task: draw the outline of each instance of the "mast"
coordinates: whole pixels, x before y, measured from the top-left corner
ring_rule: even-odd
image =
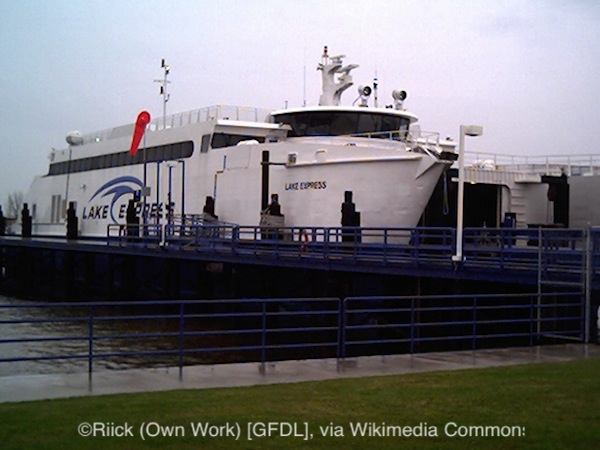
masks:
[[[319,100],[319,106],[340,106],[341,94],[353,84],[352,77],[349,72],[359,66],[354,64],[342,67],[342,61],[345,55],[339,55],[330,57],[328,54],[328,47],[325,45],[322,57],[322,61],[318,66],[317,70],[322,71],[322,93]],[[338,75],[337,81],[334,76]]]
[[[166,129],[166,105],[169,100],[170,96],[167,92],[167,85],[171,82],[166,79],[170,71],[170,66],[165,63],[164,57],[161,61],[161,67],[164,71],[164,79],[157,79],[153,81],[159,83],[160,83],[160,93],[163,97],[163,129]]]

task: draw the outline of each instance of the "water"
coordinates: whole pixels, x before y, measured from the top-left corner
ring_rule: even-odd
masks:
[[[18,342],[0,342],[0,359],[10,358],[70,356],[59,360],[48,360],[0,362],[0,376],[84,372],[88,370],[89,330],[88,314],[90,309],[86,307],[31,307],[35,302],[0,296],[0,340],[48,338],[55,339],[50,341]],[[111,353],[129,351],[143,351],[172,350],[177,348],[177,337],[143,338],[136,338],[134,334],[155,333],[172,333],[176,325],[176,320],[119,320],[98,322],[94,324],[94,338],[127,334],[134,337],[126,337],[94,340],[94,353]],[[177,365],[177,355],[155,355],[144,357],[125,355],[94,360],[93,370],[104,369],[123,369],[137,367],[154,367],[158,365]],[[122,315],[123,311],[106,309],[101,315],[106,316],[117,314]],[[25,323],[6,323],[24,319],[35,322]],[[75,340],[62,340],[67,337],[82,338]]]
[[[41,319],[58,317],[59,311],[50,309],[32,308],[23,309],[9,308],[5,306],[26,306],[29,302],[0,296],[0,339],[25,339],[82,334],[83,330],[83,324],[69,323],[35,323],[31,324],[9,323],[3,322],[22,319]],[[35,357],[82,353],[84,351],[83,342],[67,341],[57,342],[34,342],[0,343],[0,358]],[[20,374],[31,374],[76,371],[84,367],[84,361],[70,360],[59,361],[34,361],[0,362],[0,376]]]

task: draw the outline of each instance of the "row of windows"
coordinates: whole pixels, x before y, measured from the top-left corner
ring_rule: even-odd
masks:
[[[135,156],[131,156],[128,151],[109,154],[54,163],[50,164],[48,175],[57,175],[133,165],[144,163],[144,152],[146,156],[146,162],[152,162],[181,159],[191,157],[193,152],[193,141],[186,141],[178,143],[153,147],[138,151]],[[261,136],[246,135],[225,133],[215,133],[202,136],[201,147],[201,153],[206,153],[211,148],[220,148],[234,146],[243,141],[255,140],[261,143],[265,143],[265,138]]]
[[[141,149],[137,152],[135,156],[131,156],[128,151],[109,154],[54,163],[50,164],[48,175],[57,175],[126,166],[153,162],[182,159],[192,157],[194,146],[192,141],[185,141],[177,143]]]

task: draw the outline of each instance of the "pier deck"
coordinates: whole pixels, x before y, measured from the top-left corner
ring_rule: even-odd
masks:
[[[0,249],[21,248],[161,258],[263,266],[410,276],[417,277],[492,281],[534,285],[542,283],[580,287],[588,284],[591,290],[600,288],[600,229],[579,230],[563,229],[511,229],[467,228],[464,233],[463,258],[458,262],[453,258],[456,246],[455,230],[450,228],[379,229],[357,228],[282,228],[266,230],[258,227],[216,226],[197,226],[184,229],[166,226],[157,233],[141,233],[142,237],[127,236],[125,227],[120,226],[102,240],[68,240],[63,239],[6,237],[0,238]]]

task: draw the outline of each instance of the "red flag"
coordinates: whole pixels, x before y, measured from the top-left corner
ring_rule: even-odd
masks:
[[[141,111],[138,116],[135,125],[130,149],[129,154],[134,157],[138,150],[140,143],[145,131],[147,124],[150,122],[151,118],[150,114],[146,111]]]

